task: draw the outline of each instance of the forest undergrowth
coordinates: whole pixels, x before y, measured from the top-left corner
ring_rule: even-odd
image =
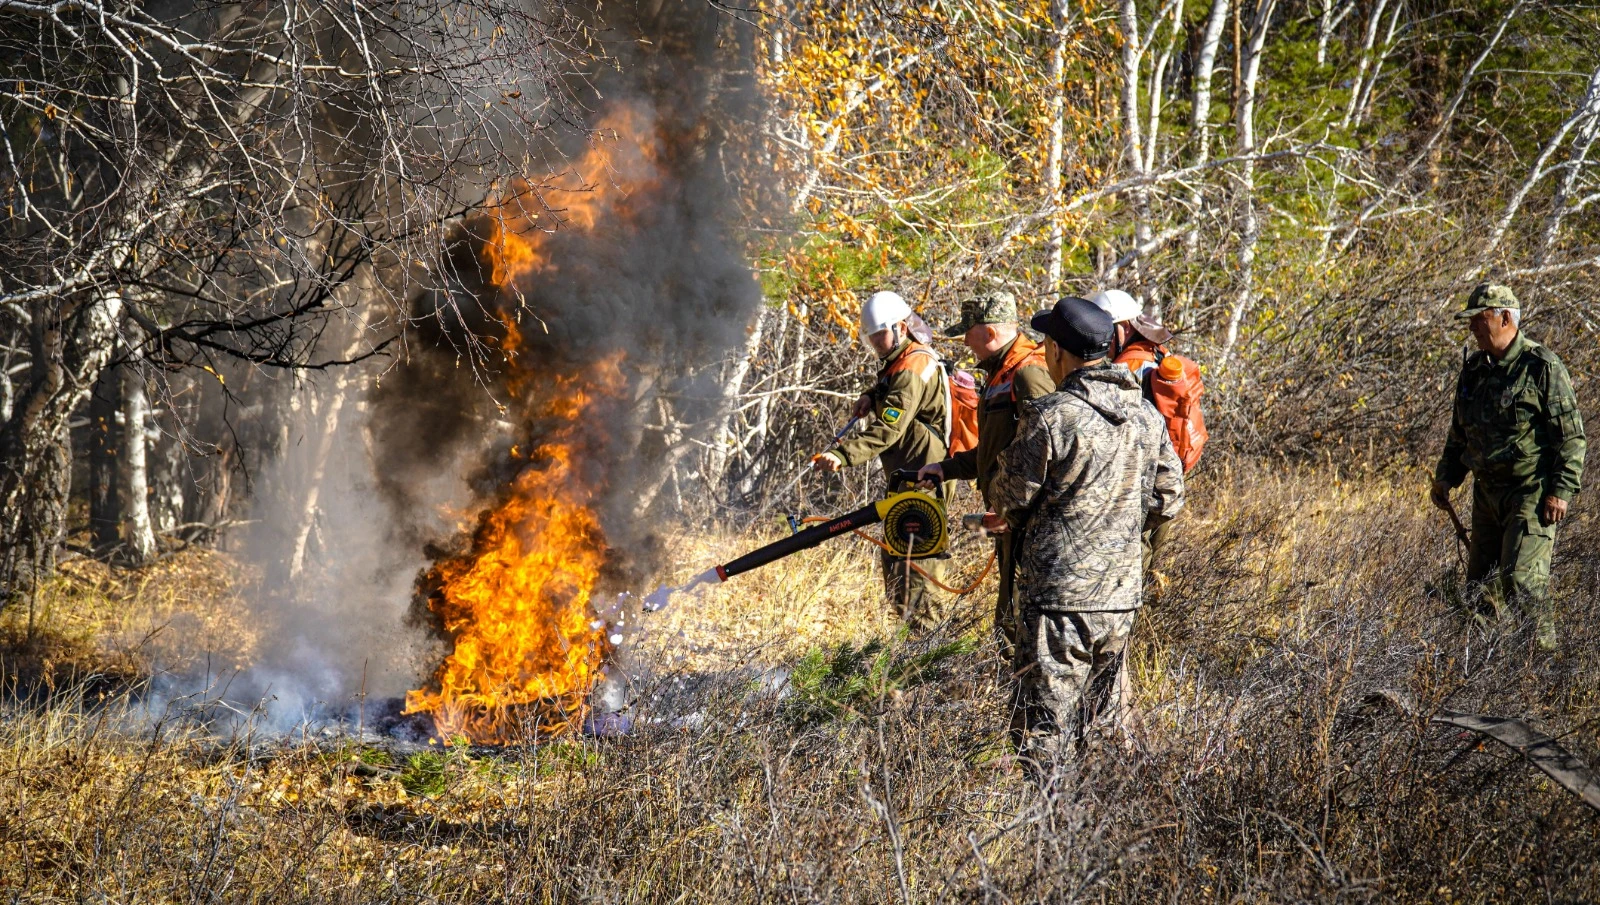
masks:
[[[130,730],[150,670],[210,647],[248,663],[250,626],[220,554],[186,553],[140,572],[103,573],[69,563],[33,614],[18,606],[4,615],[0,656],[50,681],[11,689],[0,712],[0,895],[11,901],[419,902],[554,901],[1302,901],[1576,902],[1600,899],[1600,817],[1508,750],[1426,721],[1437,708],[1526,718],[1591,764],[1600,760],[1600,548],[1583,504],[1564,530],[1555,570],[1564,649],[1555,657],[1474,625],[1459,612],[1459,562],[1447,520],[1425,504],[1426,475],[1408,467],[1364,472],[1218,460],[1202,466],[1162,570],[1167,582],[1141,618],[1131,659],[1137,722],[1125,745],[1096,748],[1079,762],[1027,769],[1004,747],[1004,698],[985,615],[993,578],[954,606],[948,631],[916,642],[895,634],[866,544],[841,540],[738,578],[655,616],[633,655],[640,680],[634,733],[617,739],[573,737],[507,751],[416,746],[318,733],[217,735],[173,708]],[[762,538],[682,533],[667,541],[682,579]],[[982,567],[982,545],[960,545],[960,574]]]

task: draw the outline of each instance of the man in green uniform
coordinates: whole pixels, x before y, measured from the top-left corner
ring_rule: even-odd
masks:
[[[1479,350],[1466,359],[1458,381],[1450,430],[1431,488],[1431,501],[1448,510],[1450,490],[1461,484],[1469,471],[1475,475],[1467,581],[1479,585],[1485,602],[1502,619],[1513,605],[1521,617],[1532,622],[1539,647],[1549,650],[1559,646],[1547,591],[1557,524],[1566,516],[1571,499],[1578,493],[1586,445],[1583,426],[1568,373],[1556,354],[1520,333],[1520,304],[1509,287],[1486,283],[1475,288],[1457,319],[1468,319]]]
[[[925,465],[942,461],[946,455],[952,412],[941,361],[934,351],[911,336],[911,310],[899,294],[879,291],[862,307],[861,336],[883,364],[875,382],[857,401],[852,413],[867,424],[862,430],[812,459],[816,467],[829,472],[879,459],[887,477],[902,468],[915,472]],[[914,564],[883,551],[882,555],[886,592],[891,604],[914,631],[926,631],[942,620],[942,602],[924,572],[942,582],[945,560],[934,558]],[[888,488],[890,493],[906,489],[906,482]]]
[[[1007,663],[1013,658],[1019,619],[1014,598],[1016,536],[1009,530],[1004,519],[997,516],[988,490],[1002,452],[1016,436],[1020,402],[1036,400],[1056,390],[1045,364],[1042,348],[1019,330],[1015,298],[1010,292],[1001,291],[962,302],[960,321],[945,330],[946,336],[961,336],[987,376],[979,394],[977,446],[920,469],[919,480],[975,480],[989,510],[986,524],[994,534],[996,560],[999,571],[999,591],[993,622]]]

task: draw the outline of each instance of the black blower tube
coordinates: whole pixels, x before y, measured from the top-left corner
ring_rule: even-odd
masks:
[[[749,571],[805,549],[816,546],[829,539],[849,531],[865,527],[881,521],[878,504],[874,503],[828,522],[818,524],[792,535],[757,549],[723,565],[717,566],[715,571],[721,580],[726,581],[729,577]]]

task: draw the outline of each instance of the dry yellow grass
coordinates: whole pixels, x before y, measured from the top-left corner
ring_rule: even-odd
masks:
[[[788,663],[812,647],[893,637],[900,624],[885,602],[877,548],[854,536],[836,539],[721,583],[706,586],[700,594],[677,594],[668,610],[644,617],[649,632],[642,649],[656,662],[688,669],[726,669],[738,664],[769,665]],[[730,537],[678,531],[664,540],[672,571],[662,577],[665,583],[677,585],[714,566],[787,534],[787,528]],[[989,543],[970,536],[953,539],[947,585],[963,585],[981,570],[989,554]],[[990,611],[996,579],[991,571],[977,591],[950,606],[952,622],[970,621]]]
[[[201,667],[208,658],[216,672],[248,666],[264,627],[246,602],[259,576],[236,560],[219,552],[195,548],[138,570],[115,570],[95,560],[76,558],[63,563],[56,577],[42,586],[32,603],[9,607],[0,617],[0,658],[5,676],[26,682],[69,683],[95,673],[128,679],[146,676],[154,667],[182,673]]]
[[[665,673],[714,678],[674,711],[695,718],[642,726],[625,740],[572,739],[497,753],[456,749],[420,753],[329,737],[218,739],[190,720],[118,729],[119,699],[91,704],[59,692],[47,702],[9,700],[0,721],[0,888],[17,901],[421,902],[546,901],[1226,901],[1592,901],[1600,897],[1600,823],[1572,797],[1505,752],[1367,704],[1368,693],[1389,688],[1432,706],[1527,716],[1594,762],[1600,713],[1600,559],[1586,514],[1567,529],[1558,566],[1568,650],[1543,659],[1520,641],[1474,630],[1454,612],[1449,528],[1423,506],[1416,472],[1342,478],[1329,470],[1212,469],[1195,481],[1195,501],[1166,560],[1171,585],[1140,621],[1133,660],[1142,726],[1133,746],[1032,775],[997,757],[1004,695],[982,651],[916,683],[858,697],[849,716],[818,718],[751,686],[748,667],[790,667],[811,647],[893,637],[868,546],[844,540],[740,577],[652,618],[639,656]],[[94,648],[91,622],[124,639],[189,607],[227,636],[225,619],[153,580],[121,613],[70,617],[72,591],[62,589],[41,622]],[[740,552],[764,537],[710,538],[686,532],[667,541],[676,581]],[[891,639],[887,656],[905,659],[926,647]],[[962,605],[970,615],[988,607],[977,594]]]

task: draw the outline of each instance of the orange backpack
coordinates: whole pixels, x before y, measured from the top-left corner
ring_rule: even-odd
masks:
[[[913,355],[927,355],[928,364],[924,366],[923,379],[930,377],[929,368],[939,370],[940,384],[944,395],[946,415],[941,437],[947,444],[947,456],[976,448],[978,433],[978,411],[979,399],[975,381],[965,372],[957,370],[952,373],[933,349],[914,340],[889,368],[888,375],[911,368]]]
[[[979,396],[974,378],[967,372],[960,370],[946,373],[947,401],[948,410],[951,414],[947,456],[975,449],[978,442]]]
[[[1182,356],[1168,353],[1158,347],[1154,359],[1156,367],[1149,369],[1142,381],[1146,397],[1150,399],[1166,421],[1170,439],[1186,473],[1198,462],[1208,438],[1200,402],[1204,387],[1198,364]],[[1130,367],[1138,369],[1133,362]]]

